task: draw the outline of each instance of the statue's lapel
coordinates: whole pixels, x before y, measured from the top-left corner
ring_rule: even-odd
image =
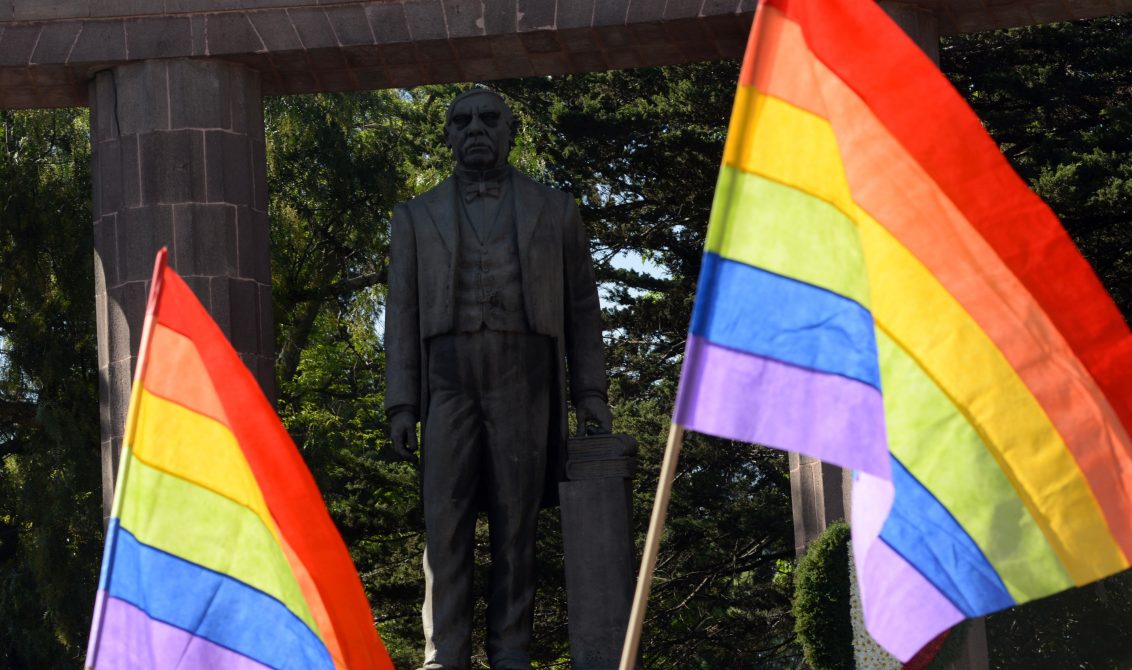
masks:
[[[525,260],[529,247],[530,241],[541,220],[541,211],[545,204],[545,199],[541,192],[542,188],[517,170],[513,170],[512,182],[514,186],[515,221],[520,257]]]
[[[458,215],[456,209],[455,181],[454,177],[449,177],[431,191],[426,202],[426,208],[432,221],[448,251],[454,254],[457,249],[457,221]]]

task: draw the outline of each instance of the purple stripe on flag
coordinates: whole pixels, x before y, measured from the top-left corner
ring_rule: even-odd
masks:
[[[689,334],[676,406],[675,422],[698,432],[800,452],[841,466],[891,478],[885,430],[883,398],[876,388],[856,380],[791,365],[770,359],[717,346],[702,338]]]
[[[107,596],[100,590],[97,597],[105,606],[98,649],[95,657],[88,659],[88,666],[96,670],[123,669],[149,670],[156,668],[180,668],[186,670],[224,668],[228,670],[265,670],[267,667],[243,655],[225,648],[173,626],[152,619],[135,606],[111,596]]]
[[[965,618],[959,610],[912,566],[881,540],[872,544],[862,562],[858,561],[859,570],[858,575],[865,621],[871,636],[901,661],[906,662],[930,641]]]

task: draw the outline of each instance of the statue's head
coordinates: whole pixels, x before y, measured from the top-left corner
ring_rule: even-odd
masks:
[[[452,150],[458,165],[466,169],[484,170],[502,166],[507,163],[516,128],[516,122],[510,109],[501,97],[489,89],[476,87],[455,96],[448,108],[445,129],[445,144]]]

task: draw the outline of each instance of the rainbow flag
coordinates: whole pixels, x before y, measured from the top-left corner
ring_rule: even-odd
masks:
[[[902,661],[953,624],[1101,578],[1129,567],[1132,544],[1132,335],[1112,301],[1051,212],[1016,175],[974,115],[929,59],[870,0],[762,0],[742,70],[710,225],[674,422],[696,431],[795,450],[856,470],[852,506],[853,545],[867,626],[873,636]]]
[[[394,668],[377,634],[361,581],[298,451],[255,380],[185,282],[166,263],[163,249],[156,261],[134,381],[86,662],[89,669],[220,668],[273,668],[363,670]]]

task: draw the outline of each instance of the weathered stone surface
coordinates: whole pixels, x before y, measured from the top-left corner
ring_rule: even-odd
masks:
[[[182,59],[136,62],[98,73],[91,84],[94,211],[95,276],[104,468],[113,468],[123,429],[132,369],[136,359],[155,252],[168,246],[170,264],[178,270],[246,358],[270,398],[274,393],[272,320],[270,294],[270,259],[262,107],[258,73],[239,64]],[[111,491],[114,474],[103,473]]]

